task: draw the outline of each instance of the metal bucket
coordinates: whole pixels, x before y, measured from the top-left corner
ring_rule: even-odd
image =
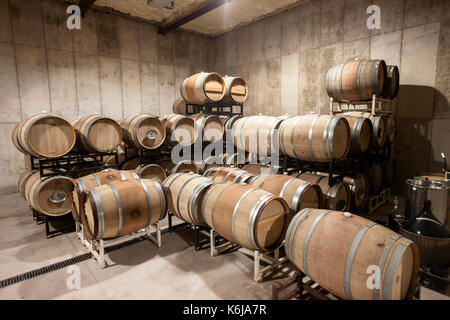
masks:
[[[450,228],[449,221],[450,212],[449,197],[450,182],[432,180],[422,177],[413,177],[415,178],[406,180],[407,188],[406,196],[405,219],[408,221],[418,215],[421,211],[425,200],[430,200],[432,204],[432,211],[435,217],[448,229]]]

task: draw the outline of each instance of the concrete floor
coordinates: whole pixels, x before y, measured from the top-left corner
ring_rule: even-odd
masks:
[[[159,249],[149,241],[142,241],[107,253],[108,268],[100,269],[93,258],[77,264],[81,273],[81,287],[78,291],[68,289],[66,283],[70,275],[65,268],[0,289],[0,299],[180,299],[271,299],[271,287],[274,280],[286,279],[290,269],[288,268],[262,283],[253,282],[253,260],[244,249],[214,257],[209,256],[209,250],[195,251],[193,247],[193,235],[191,231],[179,231],[162,235],[163,246]],[[43,225],[36,225],[26,204],[19,194],[0,195],[0,203],[3,209],[0,214],[0,278],[1,280],[79,255],[86,252],[75,233],[66,234],[49,239],[45,239],[45,230]],[[422,288],[421,299],[450,299],[438,293]]]

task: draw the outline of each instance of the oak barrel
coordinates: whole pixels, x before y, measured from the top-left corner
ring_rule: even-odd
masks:
[[[71,209],[70,193],[72,190],[72,179],[62,175],[51,176],[46,178],[41,179],[39,171],[35,171],[26,181],[24,191],[25,199],[30,206],[37,211],[50,216],[61,216],[69,213]]]
[[[357,210],[363,209],[367,203],[369,195],[369,181],[367,176],[363,173],[358,173],[352,177],[347,176],[343,178],[344,183],[345,183],[349,186],[351,193],[351,203],[353,208]]]
[[[96,114],[90,114],[92,115],[87,115],[79,119],[75,122],[74,127],[77,133],[77,148],[86,152],[99,153],[106,153],[114,151],[120,146],[122,139],[122,131],[120,125],[114,120],[105,116]]]
[[[383,97],[391,99],[395,98],[397,96],[399,89],[399,71],[397,66],[388,65],[387,70],[386,79],[383,91]]]
[[[350,141],[351,141],[350,150],[349,154],[362,154],[368,151],[371,146],[373,133],[373,127],[372,123],[368,118],[362,117],[358,117],[346,116],[342,116],[345,117],[349,123],[350,128],[351,132],[351,136]]]
[[[290,220],[290,210],[285,200],[266,191],[248,185],[232,183],[225,183],[223,184],[216,184],[208,190],[203,199],[202,208],[203,219],[207,222],[207,224],[225,238],[246,248],[261,251],[269,251],[279,247],[284,239],[285,232]]]
[[[38,114],[27,118],[22,121],[13,129],[12,136],[13,143],[19,151],[27,153],[37,157],[56,158],[64,155],[71,151],[75,144],[76,140],[76,136],[75,131],[71,124],[60,116],[53,114]]]
[[[160,118],[166,130],[166,143],[170,146],[174,146],[180,144],[183,146],[191,146],[197,139],[197,132],[194,120],[190,118],[183,115],[169,114]]]
[[[301,174],[294,174],[293,176],[305,181],[318,185],[322,191],[323,197],[324,202],[322,207],[327,208],[333,210],[339,210],[346,211],[350,209],[351,201],[351,193],[349,188],[347,184],[342,182],[337,182],[331,186],[329,186],[329,179],[328,175],[324,174],[321,175],[308,173],[303,173]]]
[[[226,76],[223,79],[225,83],[225,94],[222,100],[222,102],[229,104],[239,104],[243,103],[247,100],[248,96],[248,87],[247,83],[244,78],[240,77]]]
[[[209,73],[202,72],[193,75],[185,79],[181,85],[181,95],[184,100],[195,105],[204,105],[209,102],[216,102],[221,101],[225,94],[225,83],[222,77],[218,74],[213,72]]]
[[[198,137],[202,137],[203,141],[215,142],[222,139],[224,135],[224,128],[222,120],[218,116],[214,115],[207,115],[200,113],[188,116],[193,119],[195,122],[198,134]]]
[[[160,166],[156,164],[148,164],[146,165],[139,165],[135,170],[141,178],[142,179],[154,179],[160,183],[162,183],[167,177],[167,175],[164,169]]]
[[[371,99],[374,94],[377,96],[381,96],[384,88],[386,73],[386,64],[384,60],[354,59],[356,60],[349,60],[344,63],[333,67],[328,70],[326,77],[326,89],[329,97],[332,97],[339,101],[361,101]]]
[[[184,160],[184,161],[179,162],[172,167],[170,171],[170,174],[179,173],[188,173],[193,172],[191,173],[199,174],[199,169],[196,165],[196,164],[188,160]]]
[[[306,161],[323,162],[327,162],[333,160],[342,160],[347,156],[350,150],[350,140],[351,136],[349,123],[346,118],[326,115],[307,115],[291,117],[282,122],[279,132],[280,146],[281,153],[285,154],[291,157]]]
[[[129,146],[138,149],[149,150],[156,149],[164,143],[166,136],[166,131],[160,119],[154,116],[142,114],[132,115],[121,122],[122,133],[124,142]]]
[[[295,213],[304,208],[320,208],[322,201],[322,193],[320,187],[309,182],[293,177],[287,175],[271,174],[262,174],[253,179],[250,184],[254,186],[279,196],[287,202],[293,213]]]
[[[108,239],[128,235],[136,232],[158,222],[166,216],[166,199],[161,185],[156,180],[121,180],[111,182],[92,189],[88,192],[86,199],[85,207],[81,217],[83,225],[83,231],[88,239]]]
[[[140,164],[140,159],[138,158],[134,158],[132,159],[131,159],[121,163],[120,168],[122,170],[131,170],[135,171],[139,166]]]
[[[264,116],[251,116],[238,119],[234,124],[233,129],[234,141],[237,148],[258,155],[271,155],[272,152],[278,152],[278,140],[277,130],[280,126],[282,120],[276,117]]]
[[[208,170],[212,168],[219,167],[224,167],[223,158],[219,156],[211,156],[198,163],[195,163],[195,164],[197,168],[197,173],[202,175]]]
[[[23,172],[19,178],[18,183],[18,189],[23,198],[25,198],[25,187],[28,180],[36,171],[31,171],[27,170]]]
[[[396,120],[395,116],[391,115],[390,116],[386,116],[386,121],[387,141],[391,143],[393,143],[395,138],[396,132],[397,127]]]
[[[87,195],[82,192],[87,192],[93,188],[115,181],[121,180],[136,179],[140,179],[136,172],[132,171],[123,170],[121,171],[113,169],[108,169],[81,177],[73,180],[72,203],[72,214],[75,221],[80,221],[81,217],[80,210],[82,210],[85,202],[85,195]]]
[[[376,147],[381,147],[385,144],[387,137],[388,132],[387,129],[386,117],[382,115],[377,115],[375,116],[368,112],[351,111],[344,113],[345,116],[362,117],[368,118],[372,121],[373,129],[372,145]]]
[[[201,209],[201,203],[205,193],[214,182],[210,179],[202,176],[191,173],[177,173],[171,175],[162,183],[167,196],[169,210],[179,218],[191,224],[196,225],[207,226],[202,216]]]
[[[288,259],[318,284],[338,297],[345,299],[364,300],[398,300],[412,297],[417,283],[420,263],[418,248],[413,242],[382,226],[359,216],[342,212],[309,208],[301,210],[292,220],[286,234],[285,248]],[[378,268],[379,272],[379,287],[371,287],[375,282],[371,279]]]
[[[376,162],[375,162],[370,166],[369,170],[368,175],[370,186],[370,193],[374,195],[380,193],[383,180],[383,171],[380,163]]]
[[[238,168],[228,167],[217,167],[207,170],[204,174],[204,176],[210,178],[216,183],[224,183],[228,182],[237,183],[248,183],[254,176],[250,174],[246,171]]]
[[[185,115],[186,113],[186,104],[184,99],[182,98],[177,98],[173,104],[173,112],[174,114],[178,114]]]
[[[246,164],[242,166],[242,170],[244,170],[251,174],[255,176],[262,175],[260,174],[276,173],[272,171],[274,170],[273,169],[270,165],[254,164],[256,163],[252,164]]]

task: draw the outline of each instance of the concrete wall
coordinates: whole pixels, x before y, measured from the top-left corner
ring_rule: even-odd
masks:
[[[245,76],[249,83],[251,96],[245,106],[245,114],[267,113],[277,115],[316,112],[326,114],[329,110],[328,98],[325,88],[325,78],[327,70],[334,65],[354,57],[385,59],[388,64],[398,65],[400,69],[401,88],[398,103],[398,134],[394,155],[397,166],[396,182],[401,186],[406,177],[413,175],[418,171],[441,170],[440,153],[445,152],[450,159],[450,109],[449,105],[450,91],[449,85],[450,37],[450,0],[317,0],[254,23],[215,38],[215,66],[217,71],[224,74]],[[366,26],[366,7],[376,3],[381,9],[381,30],[369,30]]]
[[[81,30],[70,31],[66,27],[66,4],[53,0],[0,0],[0,189],[0,193],[16,191],[18,175],[24,168],[22,155],[12,146],[10,135],[15,124],[26,117],[43,111],[52,112],[71,120],[86,114],[98,112],[119,120],[131,114],[141,112],[159,115],[171,113],[172,103],[179,94],[179,85],[183,79],[193,73],[208,70],[211,39],[186,32],[175,32],[164,37],[157,34],[156,26],[134,20],[90,10],[82,21]]]

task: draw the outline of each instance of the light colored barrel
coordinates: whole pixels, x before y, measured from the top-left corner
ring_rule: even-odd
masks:
[[[250,184],[254,186],[279,196],[287,202],[293,213],[295,213],[304,208],[319,208],[323,202],[322,199],[322,193],[320,187],[309,182],[293,177],[287,175],[271,174],[262,174],[253,179]]]
[[[83,231],[88,239],[108,239],[128,235],[136,232],[158,222],[166,216],[166,199],[161,185],[156,180],[122,180],[111,182],[92,189],[88,192],[84,210],[81,216],[83,224]]]
[[[224,167],[223,158],[219,156],[211,156],[207,158],[200,162],[195,164],[197,168],[197,173],[202,175],[208,170],[212,168],[220,167]]]
[[[140,178],[135,171],[125,170],[120,171],[112,169],[105,170],[81,177],[73,180],[72,203],[72,214],[75,221],[81,221],[81,215],[80,210],[84,209],[85,198],[86,194],[82,192],[88,192],[93,188],[116,181],[121,180],[136,179],[140,179]]]
[[[210,178],[216,183],[224,183],[228,182],[237,183],[248,183],[254,176],[250,174],[246,171],[238,168],[228,167],[217,167],[207,170],[204,174],[204,176]]]
[[[383,91],[383,96],[387,98],[392,99],[396,97],[398,93],[399,89],[399,71],[397,66],[388,65],[387,70],[386,79]]]
[[[77,133],[77,148],[86,152],[99,153],[106,153],[114,151],[119,147],[122,140],[122,131],[120,125],[114,120],[105,116],[96,114],[90,114],[92,115],[87,115],[77,120],[74,126]]]
[[[276,117],[262,116],[251,116],[238,119],[233,126],[234,141],[237,148],[258,155],[271,155],[273,147],[277,153],[278,149],[278,136],[276,135],[276,131],[280,126],[282,120]]]
[[[279,133],[280,143],[280,149],[282,153],[294,158],[306,161],[321,162],[327,162],[333,160],[343,160],[349,153],[351,144],[350,140],[351,136],[350,127],[347,119],[340,117],[335,117],[327,115],[306,115],[302,116],[291,117],[283,121],[280,127]]]
[[[384,186],[388,187],[392,186],[394,178],[395,170],[393,161],[391,159],[387,159],[383,164],[382,166],[383,184]]]
[[[352,202],[352,207],[357,210],[363,209],[367,203],[369,195],[369,182],[368,178],[365,174],[361,173],[357,173],[354,177],[344,177],[343,181],[349,186],[351,192]]]
[[[69,213],[71,209],[70,193],[72,190],[72,182],[71,178],[61,175],[53,176],[41,179],[39,171],[35,171],[26,181],[24,190],[25,198],[28,204],[37,211],[50,216],[61,216]]]
[[[382,115],[377,115],[375,116],[368,112],[351,111],[344,113],[345,116],[362,117],[369,118],[372,122],[373,127],[373,131],[372,146],[379,147],[384,146],[387,138],[387,128],[386,117]]]
[[[384,88],[386,73],[386,64],[384,60],[354,59],[356,60],[349,60],[343,64],[338,65],[333,67],[328,70],[326,78],[326,89],[329,96],[341,101],[358,101],[371,99],[374,94],[377,96],[381,96]]]
[[[221,102],[232,104],[239,104],[243,103],[247,100],[248,96],[248,87],[247,83],[244,78],[240,77],[226,76],[223,79],[225,83],[225,94]]]
[[[362,117],[342,116],[346,118],[349,123],[350,128],[351,132],[351,138],[350,154],[362,154],[366,152],[370,149],[372,141],[373,131],[373,127],[372,123],[368,118]]]
[[[202,211],[201,205],[204,194],[210,187],[214,183],[211,179],[191,173],[177,173],[170,176],[164,181],[163,186],[167,196],[169,210],[179,218],[191,224],[196,225],[206,226],[206,223],[203,219],[201,209]]]
[[[309,277],[336,296],[344,299],[365,300],[399,300],[413,297],[417,283],[420,263],[418,248],[413,242],[382,226],[359,216],[337,211],[314,209],[303,209],[292,220],[286,234],[285,248],[288,259],[292,262]],[[366,285],[373,282],[368,278],[379,269],[379,289]]]
[[[161,183],[167,178],[167,175],[164,169],[160,166],[156,164],[148,164],[146,165],[141,165],[136,168],[136,171],[141,178],[142,179],[154,179]]]
[[[273,169],[270,165],[254,164],[246,164],[242,166],[242,170],[244,170],[253,175],[256,176],[263,174],[274,173]]]
[[[197,131],[195,125],[195,121],[192,119],[183,115],[169,114],[160,118],[166,130],[166,143],[170,146],[174,146],[180,144],[183,146],[191,146],[197,139]]]
[[[331,186],[329,186],[329,178],[327,174],[320,175],[308,173],[303,173],[301,174],[295,174],[294,176],[302,180],[307,181],[311,183],[317,184],[320,188],[322,192],[324,202],[323,207],[332,210],[339,210],[346,211],[350,209],[351,201],[351,193],[349,188],[347,184],[342,182],[338,182]]]
[[[170,171],[170,174],[179,173],[189,173],[191,172],[197,174],[199,173],[199,169],[196,165],[196,164],[188,160],[184,160],[184,161],[179,162],[172,167]]]
[[[232,116],[220,116],[221,119],[224,125],[224,129],[227,130],[232,130],[233,127],[235,123],[238,119],[242,118],[242,116],[240,115],[234,115]]]
[[[212,115],[207,115],[201,113],[188,116],[195,121],[198,134],[198,136],[203,138],[203,142],[204,141],[214,142],[222,139],[224,135],[224,128],[222,120],[218,116]]]
[[[75,131],[71,124],[60,116],[53,114],[38,114],[27,118],[22,121],[13,129],[12,136],[13,143],[19,151],[27,153],[37,157],[54,158],[63,156],[72,150],[76,141],[76,136]]]
[[[148,150],[156,149],[164,143],[166,136],[166,131],[160,119],[153,116],[142,114],[132,115],[121,122],[122,133],[124,142],[129,146],[139,149]]]
[[[383,173],[382,168],[380,163],[376,162],[374,162],[370,167],[368,175],[370,186],[370,193],[374,195],[380,193],[383,180]]]
[[[210,188],[204,197],[202,207],[203,218],[207,224],[225,238],[246,248],[264,252],[272,250],[280,246],[284,238],[285,232],[290,219],[290,210],[285,200],[266,191],[248,185],[231,183],[226,183],[222,184],[216,184]]]
[[[173,112],[174,114],[178,114],[185,115],[186,113],[186,104],[184,99],[183,98],[179,98],[177,99],[176,99],[173,105]]]
[[[131,170],[135,171],[139,166],[140,164],[140,160],[139,158],[135,158],[126,161],[122,163],[121,162],[120,169],[123,170]]]
[[[202,72],[202,73],[195,74],[185,79],[181,85],[181,95],[184,100],[195,105],[204,105],[209,102],[216,102],[221,101],[225,94],[225,83],[222,77],[218,74],[213,72],[209,73]]]
[[[18,183],[18,189],[21,195],[25,198],[25,187],[28,180],[36,171],[31,171],[27,170],[23,172],[19,178]]]

